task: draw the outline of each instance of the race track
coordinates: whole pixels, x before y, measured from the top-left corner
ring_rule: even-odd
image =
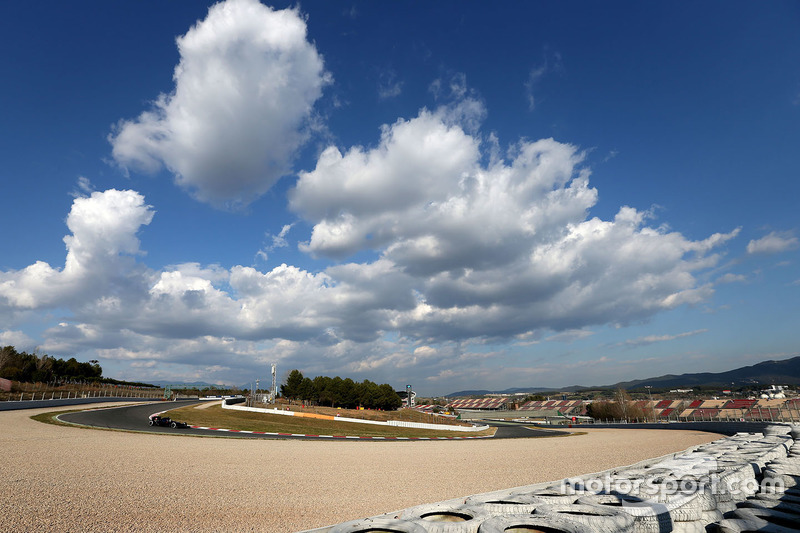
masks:
[[[174,438],[175,432],[154,433],[147,424],[147,415],[174,405],[159,401],[134,417],[137,431],[98,431],[75,426],[57,426],[32,420],[29,416],[59,409],[0,411],[0,446],[5,454],[0,466],[0,477],[4,482],[0,519],[4,531],[77,531],[242,532],[265,531],[287,533],[324,526],[422,504],[568,477],[633,463],[713,440],[718,436],[694,431],[595,429],[579,430],[584,434],[561,438],[521,438],[427,441],[369,441],[355,445],[342,439],[306,440],[239,438]]]
[[[104,409],[96,409],[59,415],[59,419],[66,422],[99,428],[142,432],[163,434],[256,439],[279,439],[330,440],[333,436],[305,436],[297,435],[230,432],[192,427],[175,429],[149,425],[149,416],[160,412],[199,403],[195,400],[185,401],[149,403],[144,405],[122,406]],[[494,439],[549,437],[556,435],[566,435],[566,432],[536,429],[529,429],[523,424],[507,422],[489,422],[489,425],[498,427]],[[346,440],[368,440],[354,438]],[[462,433],[453,436],[463,437]],[[413,440],[427,440],[425,439],[409,439]]]

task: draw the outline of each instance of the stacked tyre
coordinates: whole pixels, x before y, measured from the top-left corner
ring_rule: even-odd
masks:
[[[627,467],[563,480],[559,483],[533,485],[410,508],[395,514],[349,522],[323,530],[327,533],[395,532],[400,533],[504,533],[510,531],[546,531],[550,533],[700,533],[705,531],[736,532],[746,531],[785,532],[800,532],[800,439],[800,426],[769,427],[762,433],[742,433],[689,449],[684,452],[641,462]]]

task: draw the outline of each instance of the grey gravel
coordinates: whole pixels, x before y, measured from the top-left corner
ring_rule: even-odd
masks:
[[[30,416],[47,410],[0,412],[0,526],[5,531],[158,531],[227,532],[248,531],[293,532],[385,513],[411,506],[567,477],[629,464],[714,440],[717,435],[692,431],[594,429],[584,434],[558,438],[427,442],[314,441],[201,438],[106,431],[50,425],[31,420]]]

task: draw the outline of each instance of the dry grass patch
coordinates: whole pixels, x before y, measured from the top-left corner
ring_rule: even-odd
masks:
[[[395,420],[411,422],[463,426],[470,426],[471,424],[452,418],[421,412],[414,409],[399,409],[395,411],[345,409],[320,406],[309,406],[278,404],[264,407],[270,408],[287,409],[295,412],[310,413],[331,416],[338,416],[368,420],[383,421]]]
[[[490,436],[494,434],[495,427],[479,432],[465,432],[429,430],[380,426],[365,424],[289,416],[222,409],[220,405],[201,410],[189,406],[169,411],[167,415],[174,419],[186,422],[190,425],[228,429],[274,433],[374,437],[418,437],[439,438],[477,436]],[[351,411],[341,410],[334,410],[344,416]]]

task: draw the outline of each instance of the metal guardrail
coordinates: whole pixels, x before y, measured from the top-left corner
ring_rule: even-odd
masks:
[[[124,393],[108,390],[93,390],[91,391],[66,391],[68,396],[64,397],[64,391],[23,392],[21,393],[10,393],[6,399],[1,401],[9,402],[16,401],[38,401],[51,400],[97,398],[137,398],[156,399],[163,398],[163,393],[136,393],[132,392]]]

